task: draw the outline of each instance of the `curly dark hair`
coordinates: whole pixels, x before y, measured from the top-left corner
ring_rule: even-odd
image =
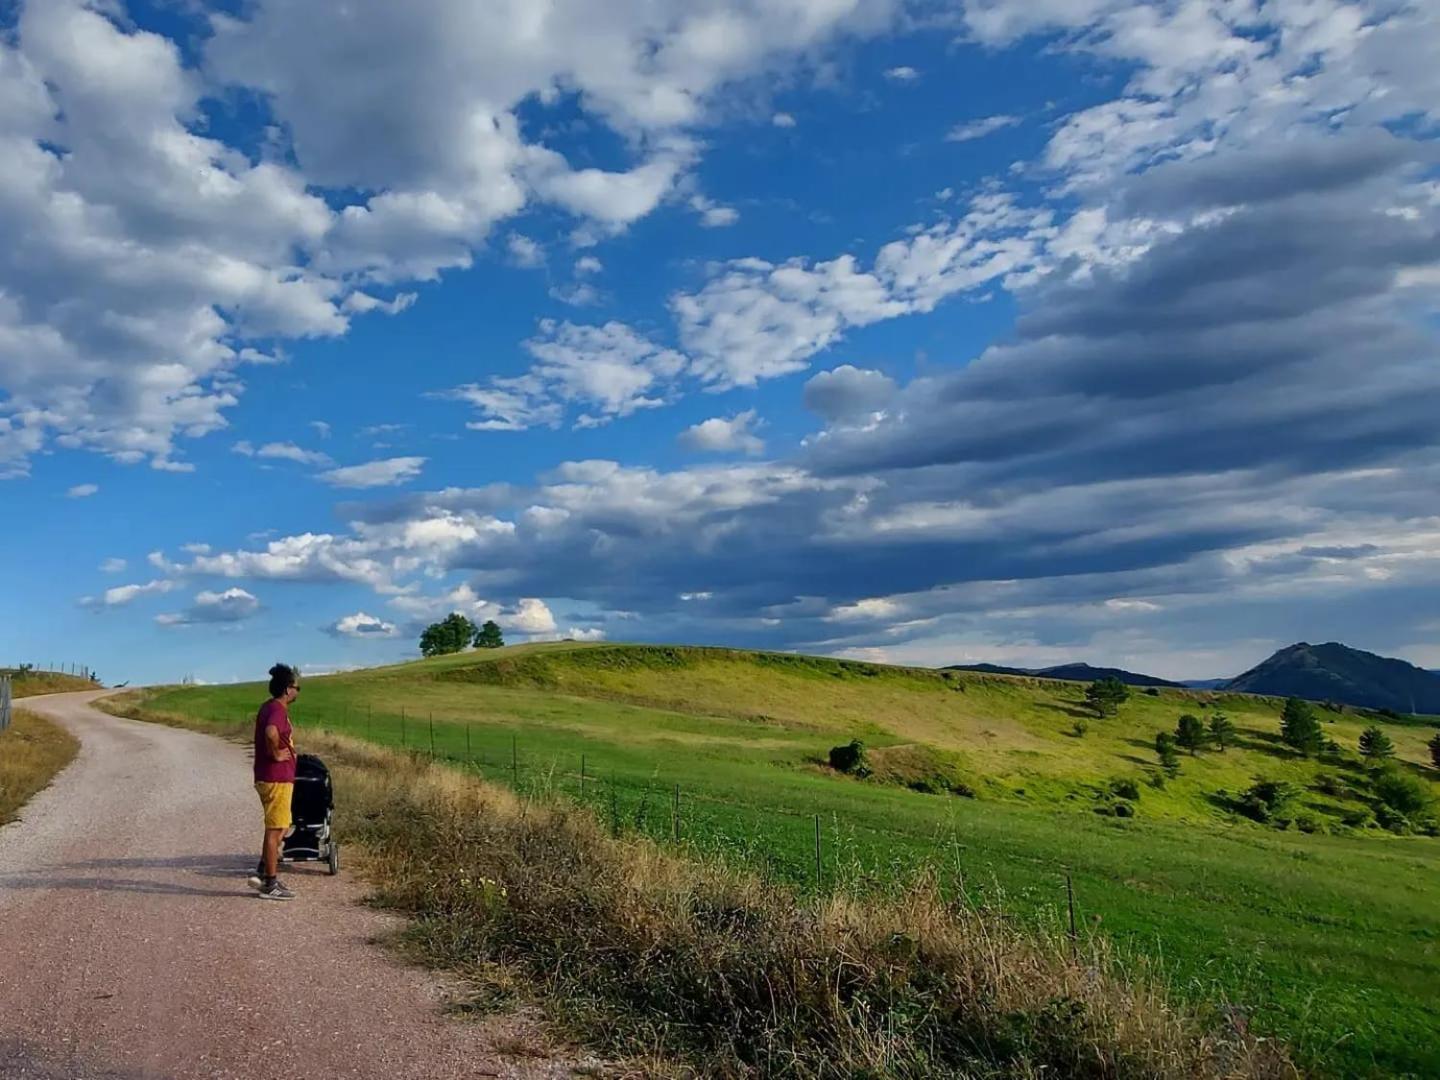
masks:
[[[298,669],[282,663],[278,663],[269,670],[270,681],[269,686],[269,692],[272,698],[280,698],[292,685],[297,685],[299,674]]]

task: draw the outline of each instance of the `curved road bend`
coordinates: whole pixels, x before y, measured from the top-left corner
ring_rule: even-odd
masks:
[[[26,699],[24,707],[59,721],[82,741],[77,760],[23,810],[21,820],[0,829],[0,1076],[8,1080],[257,1080],[298,1077],[440,1080],[465,1077],[549,1077],[574,1075],[566,1063],[529,1056],[540,1040],[516,1017],[464,1023],[442,1016],[444,991],[434,978],[391,959],[368,941],[397,923],[355,903],[363,890],[344,875],[331,879],[318,864],[302,864],[284,875],[300,897],[292,903],[261,902],[244,882],[259,843],[259,816],[246,749],[202,734],[116,718],[90,707],[98,692]],[[512,1060],[497,1049],[523,1047],[524,1057]]]

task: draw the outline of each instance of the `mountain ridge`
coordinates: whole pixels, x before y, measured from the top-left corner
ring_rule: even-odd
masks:
[[[1355,706],[1391,709],[1399,713],[1440,714],[1440,676],[1403,660],[1385,657],[1333,641],[1317,645],[1299,642],[1281,649],[1225,685],[1228,691],[1333,701]]]
[[[1039,669],[1025,669],[985,663],[966,665],[951,665],[943,670],[969,671],[979,673],[1013,675],[1087,682],[1112,677],[1132,686],[1151,687],[1183,688],[1186,684],[1113,667],[1099,667],[1082,662],[1055,665]]]

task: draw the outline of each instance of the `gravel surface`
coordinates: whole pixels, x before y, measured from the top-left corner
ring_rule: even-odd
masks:
[[[517,1015],[462,1022],[442,1015],[446,988],[430,974],[400,964],[371,941],[398,925],[392,918],[356,905],[364,890],[345,873],[333,879],[316,863],[283,868],[281,876],[300,896],[290,904],[261,901],[244,881],[257,857],[262,823],[246,749],[202,734],[112,717],[89,706],[98,694],[91,692],[27,699],[24,708],[55,718],[82,740],[77,760],[0,832],[0,1077],[87,1080],[307,1077],[436,1080],[464,1077],[551,1077],[575,1075],[575,1063],[550,1053],[535,1023]]]

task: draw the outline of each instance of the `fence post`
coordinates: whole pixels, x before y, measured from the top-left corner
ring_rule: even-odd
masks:
[[[820,814],[816,814],[814,818],[815,864],[815,877],[817,890],[821,887],[823,878],[822,849]]]
[[[1071,874],[1067,871],[1065,875],[1069,915],[1069,932],[1072,960],[1075,955],[1077,944],[1077,932],[1075,912],[1073,883]]]

